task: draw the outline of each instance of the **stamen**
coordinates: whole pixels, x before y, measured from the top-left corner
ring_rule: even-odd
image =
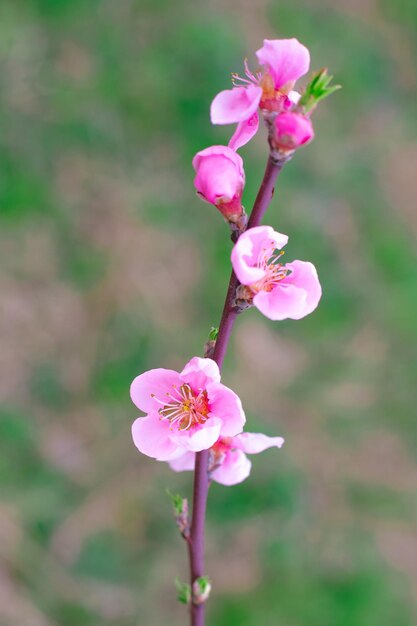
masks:
[[[252,83],[258,84],[263,74],[259,71],[254,74],[250,69],[248,65],[248,60],[249,59],[245,58],[244,63],[245,70],[245,74]]]
[[[163,401],[156,397],[155,394],[151,394],[151,396],[155,401],[164,406],[168,405],[167,404],[166,401]]]
[[[244,85],[258,85],[262,77],[262,73],[260,72],[253,73],[249,68],[247,58],[244,61],[245,74],[246,78],[239,76],[239,74],[234,72],[232,74],[232,82],[233,86],[238,87]]]
[[[263,278],[249,286],[251,291],[255,294],[261,291],[271,291],[282,279],[286,277],[289,271],[279,261],[285,251],[277,250],[273,244],[269,247],[265,247],[260,250],[256,262],[256,267],[264,270],[265,274]]]
[[[165,393],[171,402],[167,401],[163,402],[154,397],[163,407],[159,409],[160,419],[166,419],[170,421],[170,429],[172,430],[173,426],[177,426],[180,431],[188,430],[193,426],[205,423],[208,418],[209,409],[207,397],[207,391],[201,390],[195,395],[189,384],[185,383],[178,388],[174,387],[174,391],[178,397],[174,397],[170,392]]]

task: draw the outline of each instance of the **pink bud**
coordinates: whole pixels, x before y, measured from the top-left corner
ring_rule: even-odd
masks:
[[[312,140],[314,136],[314,132],[312,124],[310,120],[301,114],[287,111],[280,114],[276,117],[273,123],[272,138],[272,147],[283,152],[289,152],[296,149]]]
[[[196,172],[194,183],[199,195],[208,202],[215,205],[227,220],[236,221],[242,214],[243,210],[241,202],[242,193],[245,181],[245,177],[242,158],[231,148],[219,145],[210,147],[197,153],[193,160],[193,166]]]

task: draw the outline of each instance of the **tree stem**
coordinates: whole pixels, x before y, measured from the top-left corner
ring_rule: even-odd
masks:
[[[192,519],[188,544],[189,554],[191,587],[195,580],[204,575],[204,556],[205,520],[209,482],[208,468],[209,450],[204,450],[196,454],[194,481]],[[221,370],[227,349],[233,326],[238,313],[234,307],[233,303],[238,282],[235,273],[232,271],[226,296],[218,333],[212,357]],[[248,223],[248,228],[259,225],[272,198],[276,179],[282,167],[282,163],[276,163],[269,156],[263,179],[254,204]],[[205,603],[197,604],[191,602],[191,626],[205,626]]]

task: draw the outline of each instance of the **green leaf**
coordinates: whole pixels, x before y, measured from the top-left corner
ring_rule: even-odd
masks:
[[[208,337],[208,341],[215,341],[217,338],[219,330],[217,327],[211,327]]]
[[[179,517],[183,514],[185,505],[186,499],[181,496],[180,494],[172,494],[172,493],[167,487],[166,492],[169,497],[171,501],[174,512],[175,517]]]
[[[177,591],[177,597],[178,601],[184,604],[189,604],[191,600],[191,586],[187,583],[182,583],[177,577],[175,580],[175,584]]]
[[[319,101],[322,100],[341,88],[341,85],[330,85],[333,77],[328,74],[327,68],[324,68],[315,74],[310,82],[306,87],[305,91],[298,104],[298,107],[302,109],[303,113],[307,113],[314,109]]]

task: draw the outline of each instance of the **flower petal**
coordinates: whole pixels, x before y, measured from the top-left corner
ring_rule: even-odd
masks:
[[[285,265],[286,269],[290,269],[292,273],[284,278],[271,292],[262,291],[255,295],[253,300],[254,304],[265,316],[274,321],[286,319],[300,319],[312,312],[317,306],[322,293],[315,266],[308,262],[299,261],[295,261]]]
[[[251,461],[246,456],[242,450],[233,450],[227,452],[223,461],[220,466],[211,473],[211,478],[217,482],[224,485],[229,486],[237,484],[245,480],[249,476],[251,468]]]
[[[233,436],[241,432],[245,423],[246,419],[240,399],[237,394],[227,387],[222,384],[211,384],[207,386],[208,401],[210,408],[210,415],[220,419],[222,424],[220,434],[226,437]]]
[[[282,286],[290,284],[306,292],[306,297],[303,309],[299,316],[293,319],[300,319],[315,310],[322,296],[322,290],[315,266],[310,262],[296,260],[285,265],[286,268],[291,270],[291,274],[286,277],[281,283]]]
[[[169,464],[172,469],[177,472],[186,471],[190,471],[194,470],[195,462],[195,453],[193,452],[186,451],[176,458],[170,461]]]
[[[178,446],[171,440],[169,422],[166,420],[160,420],[158,414],[152,414],[145,417],[137,418],[132,426],[132,435],[134,443],[140,452],[148,456],[161,461],[166,461],[175,458],[178,454]]]
[[[282,88],[286,83],[295,81],[309,71],[310,62],[310,54],[308,49],[295,38],[292,39],[264,40],[263,47],[256,52],[257,57],[260,64],[266,66],[274,81],[276,90]]]
[[[249,229],[240,236],[231,253],[231,259],[234,270],[240,282],[245,285],[250,285],[262,279],[265,275],[265,270],[257,266],[260,257],[268,248],[271,252],[276,248],[281,249],[288,241],[288,237],[275,231],[269,226],[261,226]]]
[[[257,110],[262,94],[262,88],[254,85],[250,85],[247,87],[239,87],[228,90],[224,90],[217,95],[212,102],[210,111],[211,121],[214,124],[227,124],[245,121],[249,119]]]
[[[269,448],[274,447],[281,448],[284,442],[283,437],[270,437],[262,433],[253,433],[245,432],[234,437],[232,445],[240,449],[244,452],[250,454],[257,454]]]
[[[172,370],[161,368],[150,370],[136,377],[131,384],[130,391],[131,398],[134,404],[141,410],[148,413],[152,411],[156,411],[162,407],[161,402],[166,399],[167,393],[172,392],[172,388],[182,384],[178,373]],[[161,400],[158,403],[157,399]]]
[[[286,111],[277,116],[273,123],[273,129],[271,141],[272,146],[281,150],[293,150],[311,141],[314,136],[314,130],[310,119],[301,114],[290,111]]]
[[[303,316],[303,312],[305,307],[307,293],[303,290],[298,288],[293,285],[287,285],[285,286],[279,285],[269,292],[265,291],[261,291],[254,296],[253,302],[260,312],[273,321],[283,320],[289,318],[294,319],[298,319]]]
[[[248,119],[244,120],[239,123],[235,131],[228,144],[233,150],[237,150],[241,147],[249,142],[258,130],[259,124],[259,117],[257,111]]]
[[[218,439],[222,425],[222,420],[217,417],[210,417],[203,425],[197,426],[185,431],[171,431],[170,438],[174,443],[188,451],[197,452],[210,448]]]
[[[295,90],[291,90],[288,94],[287,96],[288,104],[289,107],[298,104],[299,101],[301,97],[301,93]]]
[[[230,160],[236,167],[243,180],[245,175],[244,170],[243,161],[239,154],[238,154],[229,146],[218,145],[214,145],[209,147],[198,152],[194,157],[192,163],[194,170],[197,171],[201,163],[201,161],[208,157],[215,156],[222,156]]]
[[[181,381],[188,383],[195,392],[206,388],[209,383],[219,383],[221,378],[219,367],[216,362],[211,359],[207,358],[193,357],[186,365],[180,374]]]
[[[195,156],[193,160],[193,165],[196,170],[196,176],[194,180],[194,184],[199,194],[203,196],[209,203],[216,204],[219,199],[226,201],[230,201],[241,196],[245,180],[243,169],[243,163],[240,158],[232,149],[225,146],[215,146],[224,149],[216,153],[206,154],[208,150],[202,151]],[[239,157],[240,161],[235,157]]]

